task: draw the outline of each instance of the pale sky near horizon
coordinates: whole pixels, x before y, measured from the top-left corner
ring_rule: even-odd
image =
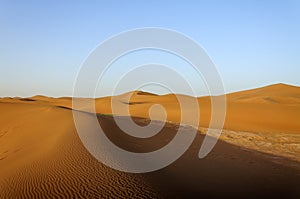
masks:
[[[0,97],[7,96],[31,96],[40,94],[55,97],[72,95],[74,81],[82,63],[97,45],[111,36],[127,30],[146,27],[157,27],[171,29],[183,33],[197,42],[204,48],[215,64],[223,80],[226,92],[232,92],[280,82],[300,86],[300,1],[295,0],[281,1],[231,1],[157,1],[21,1],[1,0],[0,5],[0,66],[1,70],[0,89]],[[187,75],[195,82],[199,81],[187,70]],[[96,95],[103,96],[108,94],[109,87],[107,90]],[[206,92],[199,89],[198,95],[202,95]],[[114,70],[119,71],[120,63]],[[113,77],[116,72],[112,72],[110,77]],[[141,56],[147,56],[146,52]],[[198,82],[200,88],[202,83]]]

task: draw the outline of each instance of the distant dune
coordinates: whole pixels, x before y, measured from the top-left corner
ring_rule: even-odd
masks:
[[[176,162],[161,170],[145,174],[130,174],[116,171],[100,163],[89,154],[82,144],[76,132],[72,116],[72,99],[67,97],[61,98],[51,98],[43,96],[37,96],[29,98],[0,98],[0,198],[73,197],[98,198],[100,197],[151,198],[165,197],[169,198],[180,197],[227,198],[300,198],[300,138],[300,88],[282,84],[277,84],[261,88],[233,93],[227,95],[227,112],[225,128],[219,141],[211,153],[204,159],[198,159],[197,155],[205,132],[210,120],[210,97],[202,97],[197,99],[201,109],[201,116],[199,133],[189,150]],[[166,108],[168,122],[161,133],[147,141],[143,141],[124,135],[116,125],[111,116],[105,116],[101,114],[111,114],[111,97],[99,98],[95,100],[99,121],[105,132],[117,145],[137,152],[156,149],[165,145],[174,135],[180,121],[180,108],[175,94],[162,95],[162,96],[140,91],[135,91],[114,97],[116,107],[130,106],[130,114],[137,123],[144,125],[146,121],[138,118],[149,118],[148,109],[154,104],[161,104]],[[82,105],[80,109],[90,111],[84,102],[91,99],[82,99]],[[123,112],[117,112],[120,118],[130,116]],[[82,112],[82,114],[88,121],[91,114]],[[186,100],[190,100],[191,96],[180,96]],[[132,94],[129,103],[124,99]]]
[[[288,104],[293,105],[300,104],[300,91],[299,87],[289,85],[279,83],[281,84],[276,84],[267,86],[260,88],[244,91],[229,94],[228,97],[231,101],[235,101],[263,103],[275,103]]]
[[[300,87],[292,86],[284,84],[276,84],[260,88],[228,94],[226,95],[227,103],[227,112],[226,121],[224,127],[226,129],[239,131],[262,132],[285,133],[299,133],[300,125],[298,118],[300,118]],[[135,91],[114,97],[114,106],[129,106],[131,116],[149,118],[149,108],[154,104],[160,104],[164,106],[167,111],[169,121],[180,122],[180,107],[176,95],[172,94],[162,95],[156,95],[151,93],[139,91]],[[35,96],[30,98],[20,99],[19,98],[11,99],[3,98],[1,101],[17,102],[24,101],[24,102],[33,101],[40,104],[48,104],[62,106],[72,108],[72,98],[65,97],[61,98],[51,98],[43,96]],[[200,97],[198,100],[200,108],[201,118],[199,122],[201,127],[208,127],[211,115],[211,104],[210,97]],[[105,97],[103,98],[97,98],[95,102],[96,106],[96,113],[111,114],[111,97]],[[126,104],[124,99],[131,94],[130,104]],[[125,113],[119,112],[118,115],[129,116]],[[181,95],[181,97],[188,99],[192,97]]]

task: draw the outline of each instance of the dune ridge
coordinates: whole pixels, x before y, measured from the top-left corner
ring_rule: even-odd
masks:
[[[224,129],[240,131],[259,132],[288,133],[299,133],[300,127],[298,120],[300,116],[300,87],[283,84],[275,84],[259,88],[226,94],[227,106],[227,114]],[[82,101],[87,100],[95,100],[96,113],[107,114],[112,114],[111,105],[111,100],[114,99],[114,107],[129,106],[131,116],[149,118],[148,109],[155,104],[160,104],[164,106],[168,114],[168,120],[174,122],[180,122],[180,107],[175,94],[158,95],[142,91],[134,91],[117,96],[99,98],[93,99],[82,99]],[[35,96],[28,98],[2,98],[0,101],[12,103],[22,101],[43,104],[48,104],[72,108],[72,97],[51,98],[43,96]],[[197,98],[199,105],[201,117],[199,124],[202,127],[208,127],[211,115],[211,101],[209,96]],[[187,100],[194,97],[183,95],[178,95],[182,98]],[[130,102],[125,102],[125,99],[131,95]],[[118,113],[119,115],[130,116],[125,113]]]
[[[275,84],[259,88],[227,94],[227,110],[225,123],[223,132],[220,138],[221,139],[232,144],[263,152],[282,156],[293,160],[300,161],[300,125],[299,121],[300,115],[300,87],[283,84]],[[180,112],[180,106],[175,94],[158,95],[142,91],[134,91],[117,96],[92,99],[81,99],[83,103],[82,110],[91,111],[84,107],[85,101],[94,101],[96,109],[96,113],[112,115],[111,104],[112,97],[117,110],[121,110],[125,107],[129,106],[130,114],[118,111],[117,115],[124,116],[129,116],[145,118],[149,118],[149,109],[152,105],[157,104],[163,105],[167,113],[167,121],[174,123],[179,124],[181,115]],[[33,97],[24,99],[20,98],[1,98],[0,102],[15,103],[23,103],[55,106],[60,107],[72,108],[72,98],[67,97],[55,98],[51,98],[43,96],[35,96]],[[211,102],[210,97],[197,97],[200,108],[200,112],[199,131],[206,132],[211,116]],[[180,96],[187,101],[193,97],[181,95]],[[130,101],[126,103],[125,99],[131,95]],[[191,113],[195,110],[190,109]]]
[[[2,158],[0,162],[0,198],[51,198],[55,197],[70,198],[97,198],[101,197],[132,198],[197,198],[201,197],[210,198],[230,197],[235,198],[280,198],[284,197],[293,198],[298,198],[300,194],[298,188],[299,184],[300,168],[299,163],[275,156],[247,150],[219,141],[212,152],[204,159],[199,159],[197,155],[204,135],[199,133],[189,150],[176,162],[161,170],[144,174],[132,174],[116,171],[102,164],[92,157],[82,144],[76,132],[72,117],[72,110],[61,106],[20,100],[16,102],[0,102],[1,114],[0,125],[1,129],[0,146],[0,153]],[[176,132],[177,124],[168,123],[159,135],[142,144],[137,140],[124,134],[118,127],[111,116],[105,116],[100,114],[98,119],[108,136],[118,145],[137,152],[154,149],[165,145]],[[143,125],[148,120],[136,118],[138,124]],[[90,114],[82,112],[83,116],[89,118]]]
[[[37,96],[26,98],[0,98],[0,198],[50,198],[54,197],[77,198],[119,197],[126,198],[175,198],[198,197],[217,198],[222,197],[241,198],[299,198],[300,194],[297,188],[300,184],[300,125],[298,121],[300,117],[300,104],[298,100],[300,93],[300,88],[286,85],[279,84],[256,89],[226,95],[228,108],[224,129],[219,141],[211,153],[204,160],[198,159],[198,153],[210,119],[210,97],[197,98],[201,111],[201,119],[197,137],[187,152],[177,161],[164,169],[154,172],[143,174],[132,174],[116,171],[104,165],[91,156],[82,144],[76,132],[72,115],[72,98],[65,97],[53,98],[42,96]],[[155,150],[165,145],[174,135],[180,124],[180,107],[175,94],[157,95],[141,91],[135,91],[118,96],[93,99],[80,99],[82,103],[81,109],[87,112],[81,112],[88,120],[90,108],[85,104],[92,101],[95,105],[98,118],[108,137],[121,147],[131,151],[144,152]],[[111,98],[117,107],[129,107],[130,114],[119,112],[119,117],[133,117],[138,124],[144,125],[149,122],[149,108],[155,104],[161,104],[166,108],[168,122],[160,134],[149,141],[140,141],[124,135],[114,122],[111,113]],[[188,101],[193,97],[181,95],[184,100]],[[129,102],[124,99],[131,95]]]
[[[151,187],[144,182],[140,176],[118,172],[101,164],[91,156],[81,143],[76,133],[72,118],[72,111],[54,106],[31,104],[16,104],[0,103],[1,114],[1,119],[0,123],[2,135],[0,139],[0,154],[2,158],[0,161],[0,198],[42,198],[65,197],[90,198],[109,197],[149,197],[153,198],[159,196]]]

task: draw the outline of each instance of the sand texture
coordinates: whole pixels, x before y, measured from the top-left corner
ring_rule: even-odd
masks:
[[[0,98],[0,198],[110,198],[220,198],[300,198],[300,136],[300,88],[291,86],[279,84],[257,89],[235,93],[227,95],[228,110],[224,130],[221,138],[211,153],[203,159],[198,159],[198,153],[210,119],[210,99],[206,97],[198,98],[201,109],[201,118],[199,131],[192,145],[184,155],[174,163],[163,169],[153,172],[142,174],[131,174],[114,170],[97,161],[82,144],[77,134],[72,115],[72,98],[52,98],[41,96],[37,96],[30,98]],[[155,104],[162,104],[166,109],[168,122],[159,134],[145,140],[131,137],[123,133],[115,123],[112,117],[104,114],[111,114],[110,97],[96,99],[95,103],[99,122],[107,135],[115,144],[130,151],[143,152],[159,149],[169,142],[175,136],[180,120],[180,111],[178,102],[175,95],[166,95],[160,96],[135,90],[129,104],[125,104],[123,100],[126,94],[115,97],[117,106],[129,106],[131,115],[138,124],[144,125],[148,123],[148,108]],[[119,113],[119,118],[129,117],[125,114]],[[83,117],[89,117],[90,113],[82,112]],[[189,100],[190,96],[182,96]]]

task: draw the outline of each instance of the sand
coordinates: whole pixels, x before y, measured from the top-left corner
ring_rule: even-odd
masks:
[[[72,112],[69,110],[53,106],[30,104],[18,104],[0,103],[1,114],[0,163],[0,198],[30,198],[49,197],[49,198],[62,196],[91,198],[108,197],[153,197],[157,195],[139,176],[129,174],[115,171],[101,164],[91,156],[81,143],[75,129],[72,118]]]
[[[299,120],[300,116],[300,88],[294,86],[283,84],[276,84],[255,89],[233,93],[226,95],[227,103],[227,109],[224,129],[221,139],[232,144],[250,149],[281,156],[300,162],[300,124]],[[176,95],[170,94],[161,96],[150,93],[139,91],[133,92],[114,97],[114,104],[117,110],[121,110],[129,105],[125,103],[127,95],[132,95],[130,101],[129,110],[130,108],[130,115],[136,117],[149,118],[149,108],[155,104],[159,104],[163,105],[167,113],[167,121],[175,123],[180,123],[181,112]],[[41,96],[24,99],[2,99],[3,102],[37,104],[44,104],[72,108],[72,99],[67,97],[59,98],[52,98]],[[200,107],[200,113],[199,130],[205,132],[209,124],[211,115],[211,108],[210,97],[201,97],[197,99]],[[105,97],[95,99],[96,112],[102,114],[111,114],[111,97]],[[123,111],[119,111],[116,115],[126,116],[130,116]],[[192,97],[180,95],[188,102]],[[88,107],[85,108],[83,103],[82,110],[90,111]],[[193,108],[187,106],[188,111],[193,112]]]
[[[70,98],[52,98],[40,96],[29,98],[4,98],[0,100],[0,198],[67,197],[82,197],[97,198],[101,197],[146,198],[202,197],[207,198],[299,198],[300,172],[299,150],[300,142],[299,133],[300,125],[297,119],[300,118],[299,87],[278,84],[262,88],[227,95],[228,101],[228,112],[224,132],[212,152],[204,159],[198,159],[198,154],[209,119],[210,111],[209,105],[210,101],[208,97],[199,98],[203,119],[198,135],[189,150],[178,160],[164,169],[144,174],[130,174],[114,170],[104,165],[91,156],[81,142],[76,132],[72,116],[72,103]],[[99,121],[106,133],[117,145],[132,151],[143,152],[157,149],[165,145],[175,135],[178,124],[180,113],[175,95],[167,95],[161,96],[135,91],[130,103],[130,114],[135,117],[136,122],[144,125],[147,120],[136,117],[149,118],[147,107],[157,103],[164,105],[167,110],[169,122],[160,133],[149,140],[141,140],[127,136],[121,132],[110,115],[99,115]],[[103,114],[110,114],[110,97],[96,99],[97,112]],[[117,97],[119,106],[128,106],[122,102],[123,95]],[[89,113],[82,113],[85,117],[89,117]]]
[[[287,133],[294,133],[299,134],[300,128],[300,123],[297,121],[300,116],[300,87],[283,84],[276,84],[255,89],[228,94],[226,95],[227,105],[226,119],[224,129],[228,129],[237,131],[260,132]],[[136,91],[113,97],[115,102],[114,105],[117,107],[126,107],[129,105],[125,102],[126,96],[131,95],[129,107],[131,116],[149,118],[149,108],[155,104],[160,104],[164,106],[167,112],[169,121],[176,122],[180,122],[180,107],[176,95],[172,94],[162,95],[162,96],[140,91]],[[15,102],[20,103],[20,102],[29,103],[54,105],[72,108],[72,98],[68,97],[56,98],[51,98],[43,96],[34,96],[34,97],[22,99],[16,98],[2,98],[1,101],[3,102],[7,101],[11,103]],[[199,123],[201,127],[208,127],[211,115],[211,102],[210,97],[197,97],[200,109],[200,119]],[[111,97],[104,97],[95,99],[96,113],[111,114]],[[179,95],[187,100],[193,97],[181,95]],[[125,113],[119,112],[118,115],[129,116]]]

